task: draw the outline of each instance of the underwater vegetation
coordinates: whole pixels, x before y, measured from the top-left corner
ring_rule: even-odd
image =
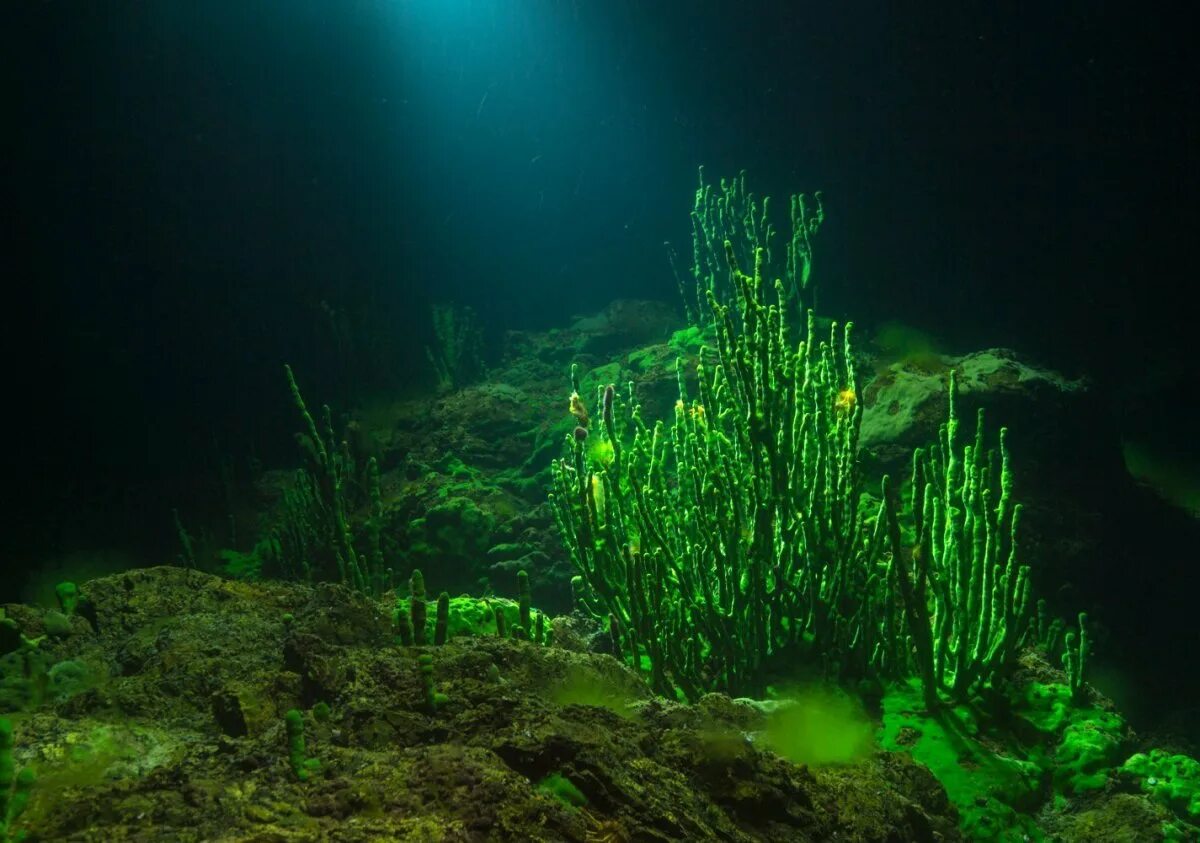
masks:
[[[588,415],[574,368],[569,408],[579,424],[570,440],[573,456],[554,463],[556,517],[579,574],[575,598],[608,623],[634,667],[648,659],[651,684],[662,694],[693,699],[708,691],[762,696],[774,660],[791,653],[818,662],[826,675],[841,679],[921,677],[930,710],[941,705],[940,692],[959,701],[1000,676],[1031,637],[1033,614],[1028,567],[1019,563],[1017,538],[1021,507],[1011,500],[1013,481],[1003,428],[996,448],[987,448],[982,409],[971,441],[961,442],[954,371],[948,375],[948,416],[935,447],[914,452],[906,529],[900,527],[901,502],[886,475],[877,504],[869,502],[857,454],[863,412],[850,324],[818,336],[815,313],[809,309],[799,341],[789,339],[788,301],[799,287],[766,280],[767,248],[754,246],[754,275],[741,271],[732,241],[724,247],[734,304],[721,304],[711,286],[706,292],[713,327],[713,349],[701,349],[694,400],[681,371],[673,424],[645,422],[631,383],[623,400],[614,383],[602,387],[594,415]],[[1085,628],[1062,639],[1074,689],[1079,689],[1087,648]],[[788,265],[811,261],[811,223],[800,215],[804,247]],[[763,224],[745,229],[756,243]],[[766,203],[745,210],[752,222]],[[697,234],[697,255],[709,240]]]
[[[1007,387],[1036,378],[1004,354],[980,353],[949,361],[921,338],[883,339],[897,361],[868,374],[853,323],[825,320],[817,307],[812,250],[825,214],[819,194],[791,198],[782,250],[768,200],[747,192],[745,175],[707,185],[702,172],[692,211],[692,268],[680,274],[687,323],[654,305],[620,302],[563,330],[513,334],[498,367],[484,367],[478,328],[468,310],[436,308],[429,358],[436,393],[396,406],[377,429],[309,405],[290,366],[283,372],[299,424],[303,468],[279,473],[254,537],[209,559],[178,522],[187,566],[133,570],[56,588],[57,608],[9,605],[0,624],[0,782],[0,839],[361,840],[1195,840],[1200,814],[1198,763],[1179,748],[1147,746],[1088,680],[1095,637],[1086,613],[1059,619],[1035,585],[1009,427],[992,428],[984,411],[964,412],[966,395],[991,378]],[[934,422],[929,441],[881,467],[864,459],[864,431],[886,440],[867,414]]]

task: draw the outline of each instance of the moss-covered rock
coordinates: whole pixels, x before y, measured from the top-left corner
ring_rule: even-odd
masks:
[[[55,646],[74,649],[73,657],[104,666],[112,678],[69,712],[49,702],[15,724],[16,762],[37,765],[40,778],[24,818],[39,839],[306,840],[544,840],[722,839],[738,841],[959,840],[953,810],[932,776],[903,756],[871,751],[855,763],[829,768],[796,765],[751,739],[765,728],[765,714],[752,706],[715,695],[690,708],[654,699],[642,680],[611,658],[489,636],[456,636],[442,647],[396,647],[387,631],[386,606],[339,588],[234,583],[171,569],[153,569],[92,584],[104,633],[73,635]],[[304,759],[320,759],[307,777],[296,776],[283,712],[298,710],[304,725]],[[459,600],[459,622],[488,631],[479,602]],[[420,658],[425,658],[445,699],[429,707]],[[538,786],[555,774],[572,783],[571,799]],[[328,704],[328,716],[303,715],[319,701]],[[258,728],[256,711],[278,713]],[[247,728],[229,728],[236,712]]]
[[[1170,753],[1164,750],[1154,749],[1146,753],[1138,753],[1128,758],[1121,767],[1121,772],[1133,778],[1142,790],[1173,810],[1182,818],[1193,824],[1200,824],[1200,762],[1190,756]]]

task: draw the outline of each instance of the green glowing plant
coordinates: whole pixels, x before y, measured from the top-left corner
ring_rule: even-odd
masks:
[[[428,653],[422,653],[418,658],[418,671],[420,676],[426,709],[431,713],[435,712],[438,707],[449,701],[449,697],[435,690],[434,679],[433,656]]]
[[[647,660],[653,686],[661,693],[695,698],[711,688],[738,694],[763,692],[767,662],[777,651],[813,644],[834,672],[866,667],[873,656],[863,627],[876,621],[884,585],[869,560],[879,544],[868,540],[861,521],[862,483],[856,454],[861,415],[849,325],[819,336],[810,311],[800,343],[792,343],[786,317],[787,294],[781,280],[770,286],[764,277],[765,250],[756,249],[753,276],[740,271],[732,244],[726,242],[726,257],[735,291],[733,305],[722,304],[711,289],[706,296],[716,327],[716,349],[701,356],[698,397],[690,400],[681,374],[674,423],[646,425],[631,386],[623,400],[613,384],[602,390],[597,424],[579,427],[570,441],[572,457],[555,462],[553,504],[558,524],[580,576],[577,598],[595,613],[609,616],[619,652],[637,667]],[[588,461],[585,442],[596,435],[612,445],[612,462],[606,466]],[[572,392],[579,393],[578,374],[572,371]],[[773,288],[774,302],[764,301],[765,290]]]
[[[434,643],[437,647],[446,644],[449,619],[449,593],[442,591],[437,601],[436,612]]]
[[[298,709],[289,709],[285,715],[285,728],[288,744],[288,755],[291,768],[299,781],[307,781],[313,772],[320,769],[320,761],[315,758],[308,757],[306,746],[303,715]]]
[[[766,203],[756,203],[740,183],[723,185],[721,199],[699,194],[697,251],[708,255],[715,233],[728,232],[723,252],[732,291],[725,297],[715,287],[711,256],[698,258],[715,347],[702,349],[696,371],[697,397],[691,398],[680,366],[674,421],[646,422],[631,383],[624,393],[613,384],[597,388],[597,412],[587,412],[577,368],[572,367],[570,409],[578,424],[566,443],[570,455],[553,463],[552,509],[578,575],[572,582],[573,604],[607,623],[615,654],[648,676],[658,693],[694,699],[708,691],[761,695],[773,665],[806,657],[827,675],[855,678],[921,678],[926,708],[939,708],[944,695],[961,702],[1008,671],[1020,649],[1041,639],[1032,608],[1029,568],[1020,561],[1018,542],[1021,507],[1012,500],[1012,473],[1005,429],[1000,431],[998,448],[987,448],[982,412],[972,440],[960,442],[956,377],[949,376],[949,413],[935,446],[914,453],[908,526],[903,526],[899,493],[885,477],[877,508],[864,496],[857,452],[862,413],[850,324],[820,333],[809,309],[798,342],[791,339],[791,293],[809,284],[811,237],[823,217],[797,200],[794,211],[805,232],[788,253],[792,287],[768,280],[770,230]],[[1067,670],[1078,696],[1087,654],[1086,633],[1065,636]],[[738,250],[752,244],[753,275],[741,270]]]
[[[706,183],[704,170],[701,166],[691,214],[693,240],[690,294],[676,266],[674,252],[670,255],[690,322],[709,323],[711,313],[706,299],[710,292],[723,304],[729,304],[736,296],[736,283],[731,275],[726,249],[731,248],[738,265],[752,267],[761,251],[767,274],[783,282],[785,309],[790,316],[804,312],[802,298],[807,292],[809,305],[815,305],[815,290],[810,289],[813,257],[812,240],[824,220],[821,193],[791,195],[789,202],[790,237],[782,255],[775,248],[776,229],[771,221],[771,197],[759,197],[747,191],[745,171],[730,179],[721,179],[717,185]]]

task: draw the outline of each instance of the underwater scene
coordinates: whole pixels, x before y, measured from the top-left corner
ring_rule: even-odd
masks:
[[[1104,4],[921,4],[624,0],[287,0],[9,1],[0,10],[7,84],[7,437],[0,589],[0,841],[567,841],[593,843],[688,841],[1200,841],[1200,447],[1194,292],[1200,210],[1200,110],[1191,34],[1168,15]]]

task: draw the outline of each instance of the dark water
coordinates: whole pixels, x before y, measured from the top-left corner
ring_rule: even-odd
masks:
[[[880,4],[547,1],[302,3],[7,3],[3,9],[5,104],[7,415],[4,598],[17,598],[28,575],[71,554],[120,553],[118,564],[149,564],[176,556],[172,507],[196,523],[220,521],[225,487],[250,484],[254,467],[293,465],[295,420],[280,370],[285,360],[304,373],[307,391],[335,404],[428,389],[429,304],[447,299],[476,308],[491,344],[507,329],[556,327],[623,296],[678,301],[662,242],[689,247],[688,212],[698,164],[718,176],[744,169],[760,193],[824,190],[828,218],[818,245],[823,309],[873,326],[892,319],[921,328],[959,352],[1005,344],[1095,385],[1097,428],[1112,442],[1133,436],[1186,473],[1197,466],[1194,310],[1184,306],[1195,282],[1199,145],[1191,35],[1177,21],[1134,8],[1071,4],[1034,14],[973,3],[891,10]],[[1102,553],[1070,585],[1112,630],[1107,652],[1163,696],[1196,691],[1196,521],[1144,500],[1107,496],[1081,468],[1063,483],[1101,513]]]

